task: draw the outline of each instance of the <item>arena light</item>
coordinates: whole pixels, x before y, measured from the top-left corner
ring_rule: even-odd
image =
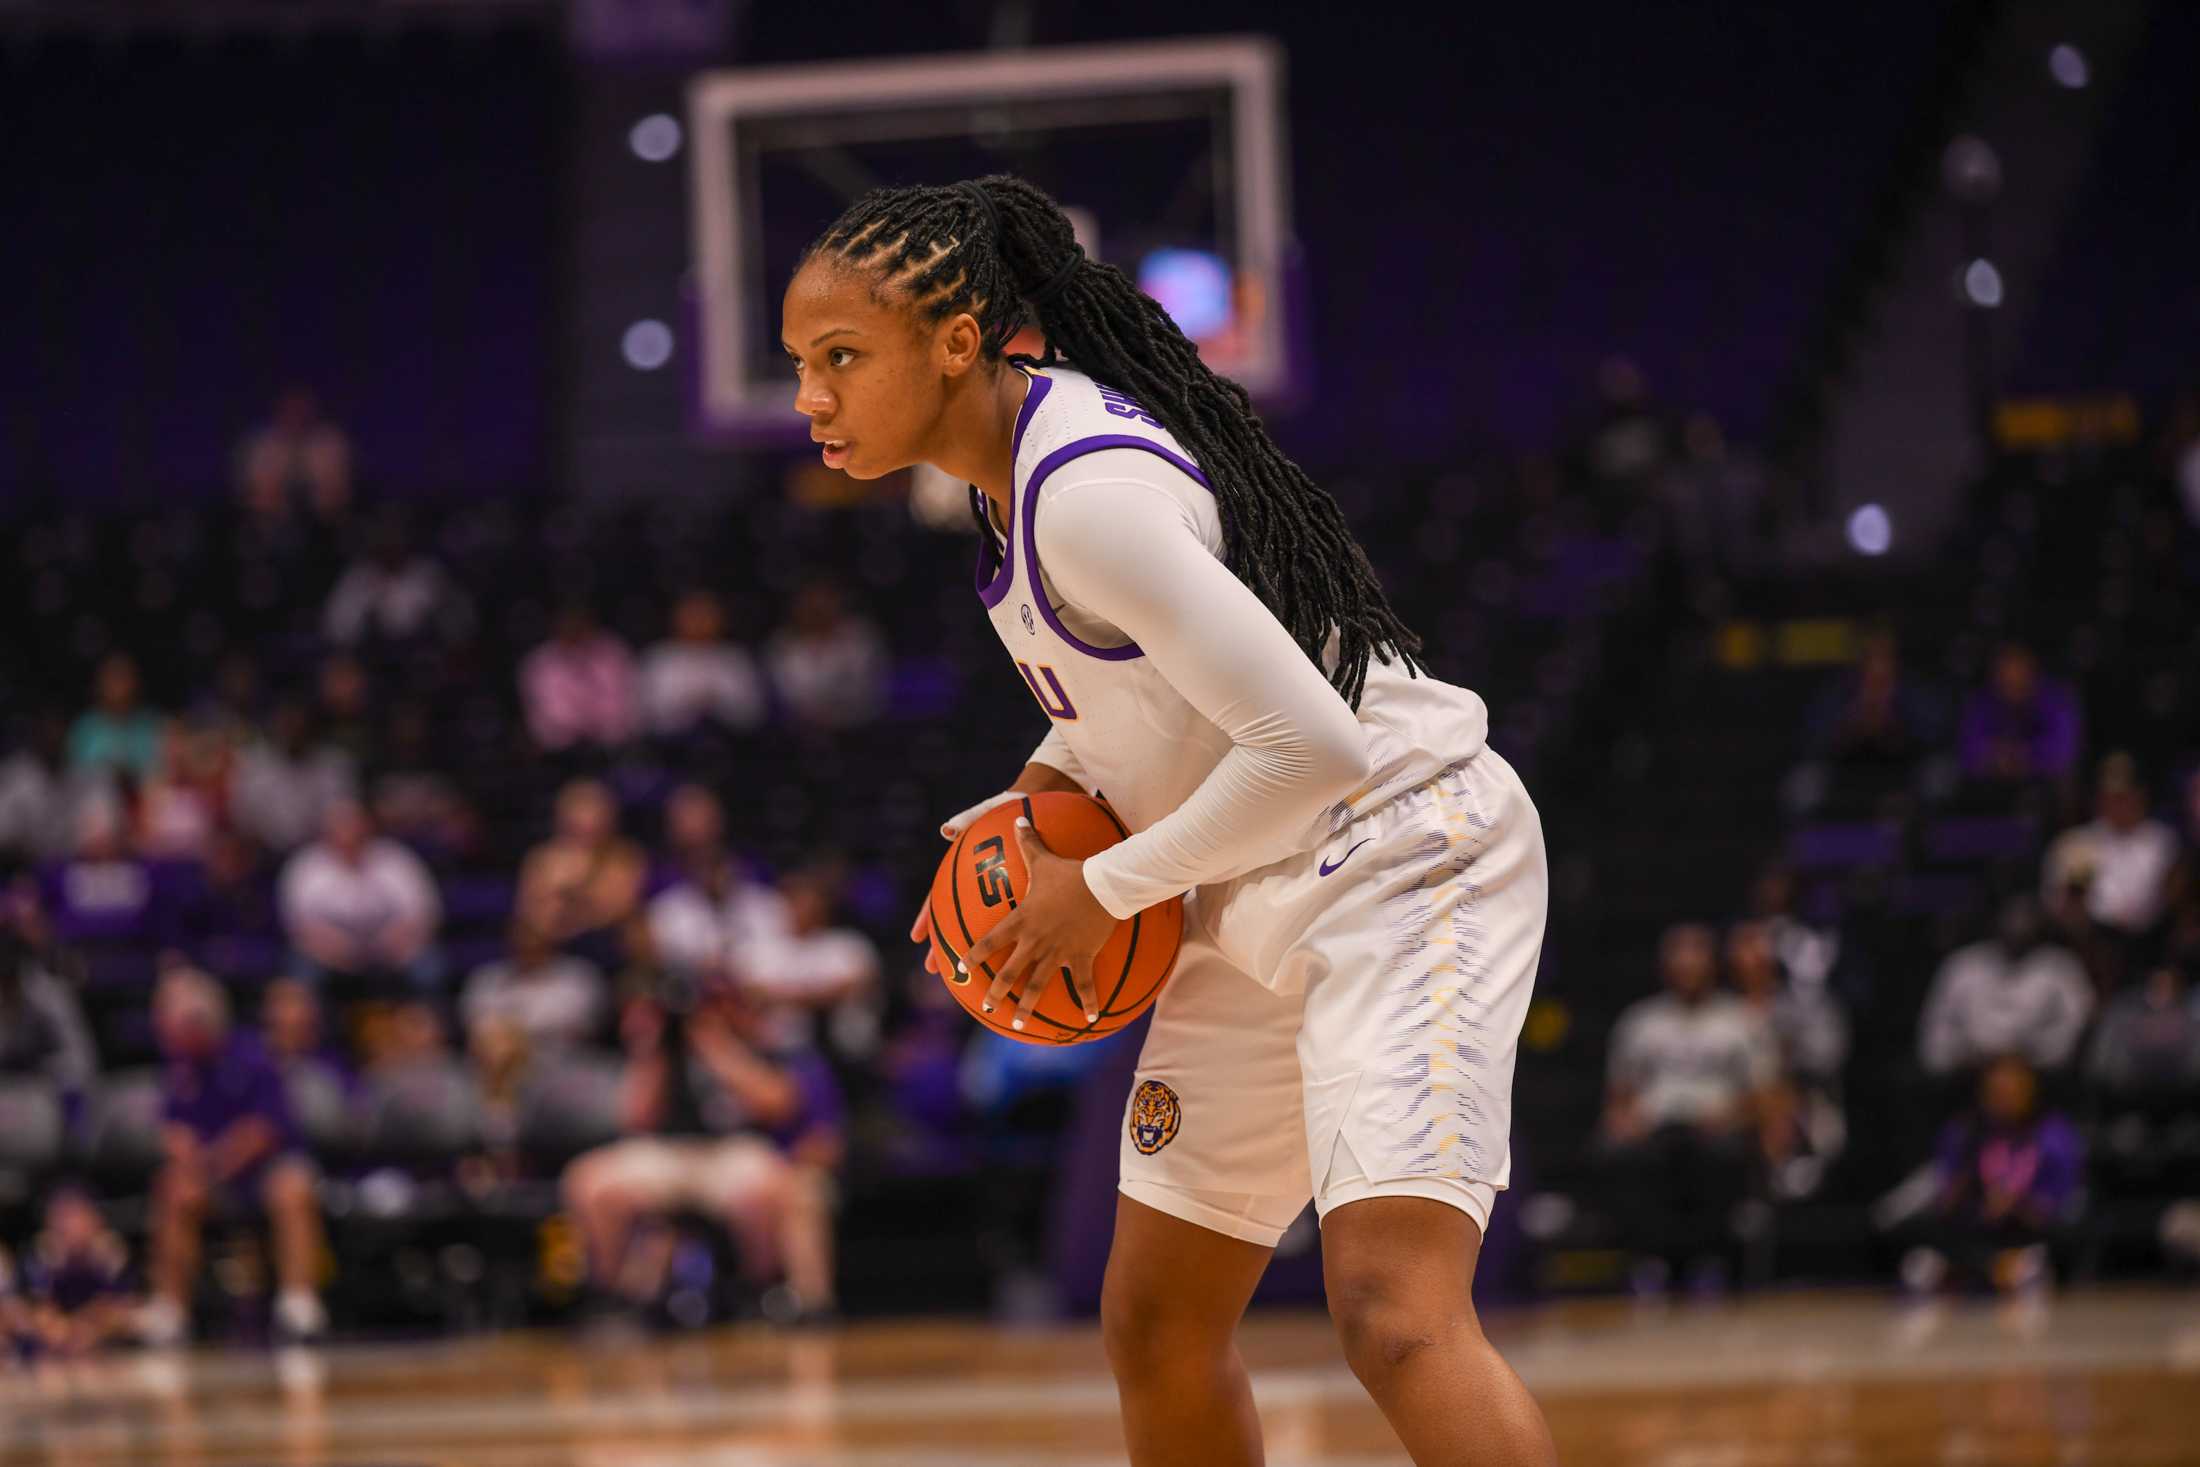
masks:
[[[646,162],[657,163],[668,161],[678,154],[684,137],[679,122],[669,114],[655,113],[640,119],[629,132],[630,148],[636,156]]]
[[[1876,503],[1868,503],[1856,509],[1848,518],[1846,529],[1849,546],[1859,554],[1874,557],[1885,554],[1891,548],[1892,536],[1891,518],[1883,507]]]
[[[2049,70],[2053,79],[2064,88],[2074,90],[2083,89],[2089,84],[2090,76],[2089,64],[2083,52],[2073,45],[2065,43],[2054,46],[2049,53]]]
[[[1985,309],[1999,308],[2004,298],[2003,278],[1992,261],[1984,258],[1976,258],[1965,267],[1962,279],[1963,294],[1970,304]]]
[[[636,370],[651,371],[661,368],[671,359],[674,343],[673,333],[664,322],[653,319],[644,319],[635,322],[627,328],[622,340],[622,352],[627,363]]]

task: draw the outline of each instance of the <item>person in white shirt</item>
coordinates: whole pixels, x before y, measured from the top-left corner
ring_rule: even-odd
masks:
[[[1783,1078],[1776,1030],[1742,1000],[1717,989],[1718,948],[1711,928],[1685,923],[1668,929],[1660,945],[1660,965],[1666,992],[1631,1005],[1615,1026],[1607,1053],[1608,1085],[1602,1137],[1636,1254],[1638,1284],[1660,1288],[1676,1262],[1712,1271],[1724,1266],[1732,1213],[1748,1191],[1764,1139],[1770,1139],[1781,1120],[1775,1093]]]
[[[2038,908],[2029,897],[2018,894],[2003,904],[1995,937],[1957,949],[1944,960],[1927,994],[1919,1029],[1919,1060],[1926,1073],[1935,1077],[1968,1074],[2003,1053],[2020,1055],[2041,1071],[2057,1071],[2072,1062],[2095,1000],[2083,966],[2071,951],[2048,940]]]
[[[584,1045],[603,1025],[608,995],[602,970],[583,957],[560,952],[540,929],[522,920],[512,924],[509,957],[478,967],[468,978],[461,993],[460,1010],[469,1033],[485,1021],[500,1020],[512,1023],[536,1053]]]
[[[430,871],[418,857],[397,842],[377,837],[369,814],[355,799],[333,802],[324,818],[322,839],[297,851],[285,865],[279,879],[278,900],[285,931],[298,955],[298,975],[322,981],[340,979],[363,983],[400,982],[416,988],[432,987],[442,975],[433,943],[441,920],[440,897]]]
[[[2167,825],[2148,817],[2148,795],[2129,755],[2115,754],[2103,762],[2097,787],[2096,820],[2062,833],[2048,848],[2042,870],[2043,900],[2065,920],[2081,912],[2094,925],[2126,938],[2144,935],[2161,920],[2167,905],[2171,878],[2178,860],[2178,837]]]
[[[281,854],[297,849],[317,833],[335,802],[356,796],[356,772],[351,757],[335,746],[314,741],[310,712],[301,702],[287,701],[275,708],[266,736],[250,745],[239,755],[228,798],[229,814],[234,824],[270,851]]]
[[[1104,793],[1131,834],[1090,861],[1056,857],[1028,826],[1016,831],[1026,888],[1010,915],[982,937],[915,924],[912,937],[946,952],[949,981],[981,984],[979,1022],[1038,1039],[1079,1037],[1036,1003],[1055,982],[1085,1006],[1085,1033],[1111,1023],[1091,968],[1118,921],[1181,894],[1197,909],[1149,1026],[1122,1137],[1120,1196],[1102,1311],[1133,1467],[1179,1460],[1242,1467],[1262,1452],[1235,1327],[1277,1241],[1311,1198],[1320,1217],[1331,1307],[1347,1357],[1417,1462],[1556,1460],[1539,1408],[1475,1323],[1470,1287],[1483,1229],[1509,1174],[1510,1081],[1543,934],[1549,880],[1539,820],[1519,777],[1487,743],[1488,711],[1474,693],[1429,676],[1336,503],[1280,451],[1245,397],[1121,270],[1085,260],[1068,216],[1039,188],[1006,175],[949,186],[877,189],[856,202],[806,250],[783,299],[782,342],[823,464],[869,481],[926,463],[969,484],[983,542],[976,586],[988,617],[1051,728],[1009,790],[946,822],[1039,789]],[[1043,362],[1005,354],[1027,323],[1048,346]]]
[[[774,686],[791,713],[803,724],[824,728],[844,728],[871,721],[883,707],[887,669],[886,647],[876,627],[848,611],[838,588],[820,580],[805,586],[795,599],[786,625],[771,637],[767,658]]]
[[[769,702],[757,667],[747,651],[724,637],[724,612],[717,598],[705,591],[691,591],[677,601],[671,614],[671,637],[647,649],[640,668],[640,701],[645,729],[657,737],[676,738],[703,730],[746,731],[764,722]]]
[[[684,785],[668,798],[665,817],[666,840],[683,875],[648,904],[646,919],[658,960],[692,983],[730,983],[738,970],[738,954],[790,936],[793,921],[786,900],[771,888],[748,879],[725,842],[723,809],[715,796],[699,785]]]
[[[323,622],[324,634],[335,646],[356,647],[366,644],[412,644],[433,637],[454,637],[464,632],[470,614],[463,597],[437,562],[412,550],[401,526],[391,520],[379,527],[368,554],[351,565],[337,583],[326,606]]]

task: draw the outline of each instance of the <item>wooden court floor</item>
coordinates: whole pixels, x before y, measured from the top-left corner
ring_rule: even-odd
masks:
[[[134,1356],[0,1375],[0,1463],[68,1467],[582,1467],[1091,1467],[1124,1461],[1100,1345],[1091,1327],[1017,1331],[966,1323],[901,1323],[790,1337],[746,1328],[652,1341],[533,1335],[303,1352]],[[2080,1467],[2084,1464],[2200,1464],[2200,1294],[2138,1291],[2074,1294],[2034,1309],[1986,1304],[1910,1309],[1878,1296],[1785,1296],[1717,1307],[1560,1306],[1492,1321],[1491,1331],[1545,1404],[1567,1464],[1738,1467],[1774,1464]],[[1406,1460],[1342,1363],[1323,1318],[1296,1314],[1255,1317],[1245,1335],[1273,1467],[1388,1467]]]

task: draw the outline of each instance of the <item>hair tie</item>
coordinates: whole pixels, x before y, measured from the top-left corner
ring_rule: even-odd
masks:
[[[1026,301],[1035,306],[1044,306],[1062,292],[1074,279],[1086,263],[1086,257],[1081,245],[1072,243],[1072,252],[1058,268],[1044,281],[1024,293]]]
[[[973,182],[964,182],[955,186],[974,201],[986,219],[992,240],[997,247],[1002,232],[997,208],[980,184]]]

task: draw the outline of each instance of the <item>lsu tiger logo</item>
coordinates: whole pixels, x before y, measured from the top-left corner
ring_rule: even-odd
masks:
[[[1128,1124],[1130,1138],[1140,1154],[1152,1156],[1177,1136],[1181,1120],[1181,1105],[1173,1089],[1160,1081],[1148,1079],[1139,1084],[1132,1099]]]

